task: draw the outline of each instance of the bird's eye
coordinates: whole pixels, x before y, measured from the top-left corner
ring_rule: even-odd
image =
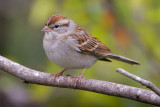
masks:
[[[58,28],[59,26],[60,25],[55,25],[55,28]]]

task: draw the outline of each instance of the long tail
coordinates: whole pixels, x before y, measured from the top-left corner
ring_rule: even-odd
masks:
[[[109,58],[121,61],[129,64],[136,65],[140,65],[140,63],[138,62],[125,57],[118,55],[112,53],[112,54],[107,55],[106,59],[107,58]]]

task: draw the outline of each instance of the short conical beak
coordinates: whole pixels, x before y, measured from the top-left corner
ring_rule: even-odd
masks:
[[[40,31],[45,32],[50,32],[52,30],[47,26],[46,26]]]

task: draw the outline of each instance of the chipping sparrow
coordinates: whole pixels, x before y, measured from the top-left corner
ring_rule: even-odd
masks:
[[[43,46],[46,54],[51,61],[57,65],[62,67],[65,68],[65,69],[55,75],[55,77],[61,75],[65,70],[70,69],[84,69],[80,76],[79,75],[77,81],[82,77],[85,70],[85,68],[89,68],[90,67],[98,60],[106,61],[111,62],[110,58],[111,59],[113,59],[125,62],[133,65],[137,65],[140,63],[133,60],[126,58],[122,56],[116,55],[111,52],[109,48],[96,38],[91,35],[83,28],[77,24],[72,20],[65,17],[61,15],[52,15],[48,20],[45,26],[42,30],[45,34],[43,41]]]

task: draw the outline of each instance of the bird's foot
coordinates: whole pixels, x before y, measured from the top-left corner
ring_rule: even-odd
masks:
[[[53,77],[54,75],[54,83],[56,78],[57,77],[63,75],[64,71],[68,70],[66,68],[61,71],[55,74],[51,74]]]
[[[77,78],[74,84],[74,88],[78,87],[77,86],[77,82],[78,84],[79,80],[83,78],[83,73],[84,75],[85,68],[84,68],[81,74],[79,75],[81,76],[74,76]]]
[[[77,86],[77,84],[83,77],[83,75],[79,75],[81,76],[73,76],[77,78],[74,84],[74,88],[78,87]]]

